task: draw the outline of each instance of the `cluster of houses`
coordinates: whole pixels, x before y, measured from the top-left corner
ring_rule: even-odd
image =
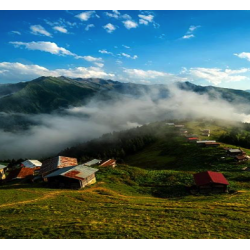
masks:
[[[192,188],[198,189],[200,193],[211,192],[227,192],[229,183],[228,182],[222,173],[215,172],[209,171],[205,171],[205,172],[194,174],[194,179],[196,186]],[[166,123],[166,125],[174,127],[178,130],[179,134],[184,136],[189,143],[194,143],[201,147],[219,147],[221,143],[219,143],[214,140],[200,140],[198,135],[194,134],[188,134],[188,130],[186,129],[184,125],[172,123]],[[245,154],[247,153],[239,149],[228,148],[224,148],[227,157],[231,157],[235,161],[238,163],[249,161],[250,157]],[[202,136],[210,137],[210,129],[200,129],[201,135]],[[242,170],[250,170],[250,169],[246,167]]]
[[[42,180],[48,183],[50,187],[68,188],[77,189],[90,185],[96,182],[95,174],[99,169],[91,167],[93,166],[106,167],[110,167],[114,168],[116,165],[116,160],[112,159],[105,161],[94,159],[83,164],[79,165],[77,159],[75,158],[60,156],[58,156],[53,158],[47,159],[42,162],[35,160],[27,160],[23,162],[14,168],[7,171],[7,166],[0,165],[0,180],[6,182],[21,179],[29,180],[33,182],[37,181]]]

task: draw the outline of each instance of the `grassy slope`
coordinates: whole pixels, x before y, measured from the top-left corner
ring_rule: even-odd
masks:
[[[118,166],[114,169],[102,168],[97,173],[97,183],[83,190],[78,191],[50,189],[36,185],[8,185],[0,187],[0,215],[2,219],[0,225],[0,238],[6,238],[249,238],[250,218],[249,208],[250,202],[250,172],[242,172],[241,170],[246,164],[238,165],[228,158],[221,160],[225,152],[221,149],[213,149],[199,148],[194,145],[186,143],[182,137],[162,138],[154,144],[140,152],[126,159],[126,164]],[[215,195],[190,195],[185,187],[193,184],[192,174],[204,170],[218,170],[224,173],[230,183],[230,189],[239,191],[227,194]],[[217,138],[223,131],[222,127],[209,124],[211,129],[213,125],[212,138]],[[191,126],[195,133],[199,133],[200,123],[188,123],[187,127]],[[170,128],[165,127],[167,134]]]
[[[90,97],[94,95],[95,91],[87,87],[78,85],[73,82],[75,81],[70,82],[59,78],[49,77],[45,78],[41,77],[33,81],[30,81],[24,88],[17,92],[9,96],[0,99],[0,110],[6,112],[29,113],[49,113],[59,108],[65,108],[70,105],[74,105],[78,106],[83,103],[83,101]]]

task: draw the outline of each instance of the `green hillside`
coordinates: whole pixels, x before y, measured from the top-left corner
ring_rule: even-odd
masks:
[[[66,150],[64,155],[73,156],[77,154],[80,162],[95,155],[110,157],[108,152],[119,155],[120,163],[116,168],[103,168],[96,166],[99,170],[96,176],[98,182],[91,186],[78,191],[63,189],[50,189],[43,184],[29,184],[17,182],[4,185],[0,187],[0,216],[5,219],[0,221],[0,238],[144,238],[243,238],[249,238],[250,213],[250,172],[240,170],[250,164],[236,164],[231,157],[226,157],[224,147],[238,147],[233,145],[223,144],[218,148],[202,148],[188,142],[178,133],[178,129],[168,126],[163,122],[157,122],[138,128],[118,133],[107,134],[99,139]],[[194,184],[193,173],[209,170],[222,172],[229,181],[229,193],[221,194],[191,194],[187,188]],[[200,134],[200,129],[211,128],[211,139],[218,139],[223,133],[233,131],[236,125],[212,121],[193,121],[191,122],[183,122],[190,132]],[[243,124],[237,124],[238,129],[248,133]],[[244,149],[249,155],[250,149]],[[124,150],[121,155],[120,146]],[[91,146],[92,150],[85,150]]]
[[[62,77],[41,77],[28,82],[13,84],[0,84],[0,112],[13,113],[35,114],[44,113],[50,113],[61,108],[66,108],[72,106],[80,106],[86,104],[91,98],[96,97],[101,100],[109,101],[115,99],[119,101],[122,96],[130,95],[136,98],[145,94],[150,94],[152,100],[157,101],[160,99],[164,99],[169,98],[170,94],[168,87],[169,85],[160,84],[156,85],[147,85],[132,83],[124,83],[117,81],[94,78],[89,78],[83,79],[81,78],[73,79],[61,76]],[[176,83],[174,85],[183,90],[197,93],[201,95],[206,94],[212,99],[223,99],[229,102],[233,102],[239,104],[245,104],[250,102],[250,93],[245,91],[207,86],[209,87],[198,86],[188,82],[183,83]],[[242,112],[250,112],[248,108],[244,111],[242,105]]]
[[[50,77],[42,77],[29,82],[26,86],[19,91],[14,93],[11,95],[1,98],[0,99],[0,110],[4,112],[27,113],[49,113],[56,109],[69,107],[70,105],[77,106],[81,105],[86,103],[87,99],[91,97],[95,94],[95,90],[88,87],[77,84],[72,80],[71,81],[60,78]]]

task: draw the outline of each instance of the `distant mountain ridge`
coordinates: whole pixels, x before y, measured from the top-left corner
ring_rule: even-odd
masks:
[[[136,97],[144,94],[145,93],[150,93],[154,90],[157,90],[157,94],[154,96],[155,100],[163,98],[167,98],[171,95],[167,85],[147,85],[131,83],[124,83],[117,81],[94,78],[76,78],[74,79],[62,76],[60,77],[40,77],[31,81],[17,83],[15,84],[0,84],[0,112],[11,113],[22,113],[31,114],[50,113],[61,108],[64,109],[73,106],[79,106],[84,105],[90,101],[93,97],[96,97],[109,100],[120,95],[128,95]],[[187,82],[180,82],[175,84],[176,87],[183,90],[197,93],[201,95],[204,94],[208,94],[211,100],[220,96],[225,100],[229,102],[245,103],[250,103],[250,94],[246,91],[231,89],[221,88],[210,86],[200,86]]]

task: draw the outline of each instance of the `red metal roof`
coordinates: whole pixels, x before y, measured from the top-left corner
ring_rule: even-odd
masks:
[[[188,138],[188,140],[199,140],[199,138],[197,137],[190,137],[192,138]]]
[[[201,186],[214,183],[215,184],[220,184],[229,185],[229,183],[226,179],[222,173],[215,172],[209,171],[204,172],[198,173],[193,175],[194,177],[195,182],[197,186]]]

